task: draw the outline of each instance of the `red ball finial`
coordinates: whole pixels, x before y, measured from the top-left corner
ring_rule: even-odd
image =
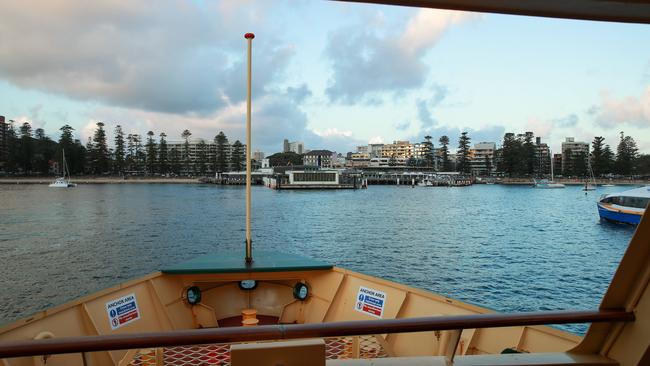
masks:
[[[245,36],[246,39],[252,39],[256,36],[252,33],[246,33]]]

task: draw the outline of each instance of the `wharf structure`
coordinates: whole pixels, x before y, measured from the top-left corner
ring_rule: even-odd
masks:
[[[429,169],[413,170],[406,170],[400,167],[389,168],[367,168],[362,170],[321,168],[313,166],[287,166],[285,167],[263,168],[257,171],[252,172],[252,185],[263,185],[275,189],[348,189],[365,188],[369,185],[402,185],[411,186],[422,185],[435,187],[440,186],[467,186],[478,182],[473,177],[464,175],[457,172],[435,172]],[[222,185],[245,185],[245,171],[217,173],[214,178],[204,179],[203,183],[212,183]]]

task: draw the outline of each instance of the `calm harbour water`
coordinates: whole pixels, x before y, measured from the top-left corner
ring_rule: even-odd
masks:
[[[555,190],[539,190],[517,186],[483,185],[459,188],[441,188],[373,186],[366,190],[324,191],[275,191],[261,187],[253,187],[253,248],[300,254],[325,260],[342,267],[396,281],[501,311],[523,311],[596,309],[634,231],[632,227],[599,222],[595,201],[603,193],[622,191],[632,187],[601,188],[586,195],[577,187]],[[0,325],[46,308],[205,253],[242,250],[244,241],[244,190],[240,187],[222,187],[209,185],[143,184],[120,185],[80,185],[74,189],[50,189],[45,185],[0,185],[0,298]],[[566,326],[568,330],[581,333],[585,326]]]

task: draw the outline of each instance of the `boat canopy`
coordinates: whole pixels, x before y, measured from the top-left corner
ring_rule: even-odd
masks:
[[[644,186],[646,187],[642,187],[629,190],[618,193],[608,194],[607,197],[619,196],[620,197],[633,197],[646,198],[650,198],[650,186]]]
[[[231,253],[224,253],[203,255],[188,261],[162,269],[161,272],[168,274],[208,274],[231,273],[266,272],[304,271],[325,270],[333,269],[333,265],[327,263],[322,261],[309,258],[294,254],[272,252],[262,251],[258,251],[259,254],[252,263],[248,264],[242,260],[244,254],[239,252]]]

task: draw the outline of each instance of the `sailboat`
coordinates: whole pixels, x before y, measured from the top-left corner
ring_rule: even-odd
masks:
[[[253,257],[251,233],[250,154],[251,148],[247,148],[246,221],[245,255],[217,253],[193,259],[38,313],[0,328],[0,363],[4,366],[33,365],[218,365],[242,366],[263,365],[316,365],[323,366],[402,365],[495,366],[502,365],[595,366],[630,366],[647,365],[650,358],[650,241],[650,216],[642,218],[598,309],[577,311],[551,311],[503,314],[450,298],[292,254],[259,252]],[[605,2],[599,7],[594,3],[571,2],[564,8],[563,2],[528,2],[521,14],[550,14],[597,19],[635,19],[643,10],[634,11],[633,3],[614,6],[615,2]],[[250,67],[252,34],[247,32],[248,51],[247,147],[250,147],[251,81]],[[590,323],[585,337],[576,336],[544,324]],[[491,8],[505,12],[520,2],[498,3]],[[650,22],[650,4],[639,21]],[[30,292],[19,299],[28,301]],[[372,252],[367,261],[372,264]]]
[[[590,176],[589,180],[585,182],[585,187],[584,185],[583,191],[591,191],[596,190],[597,186],[594,175],[589,159],[588,159],[587,163]]]
[[[565,188],[565,185],[561,183],[555,183],[554,180],[554,172],[553,165],[554,167],[553,156],[551,150],[549,150],[549,154],[551,157],[551,162],[550,166],[551,170],[551,177],[550,181],[547,179],[534,180],[534,187],[537,188],[549,189],[560,188]]]
[[[63,174],[62,177],[57,178],[54,182],[49,185],[49,187],[58,188],[67,188],[76,187],[76,184],[71,182],[70,178],[70,174],[65,157],[65,151],[63,148],[62,153],[62,170]]]

